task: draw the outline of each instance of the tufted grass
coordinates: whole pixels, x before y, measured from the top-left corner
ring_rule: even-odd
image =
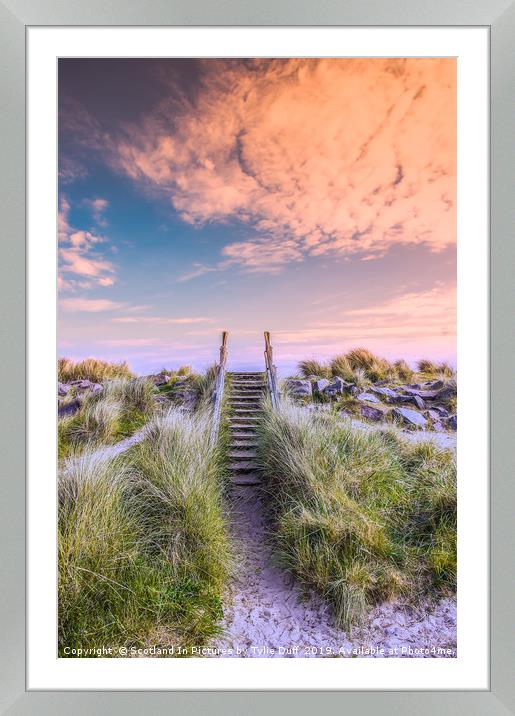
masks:
[[[66,357],[58,358],[58,381],[65,383],[74,380],[87,379],[93,382],[100,383],[115,378],[133,378],[134,374],[130,370],[127,362],[113,363],[93,358],[89,358],[76,362]]]
[[[154,399],[155,391],[153,384],[145,378],[117,378],[105,383],[103,391],[95,394],[90,393],[86,395],[80,410],[76,415],[58,419],[58,453],[60,460],[88,446],[106,444],[110,444],[129,436],[142,427],[156,413],[157,405]]]
[[[218,451],[208,448],[209,420],[206,415],[187,416],[178,410],[170,410],[167,414],[154,420],[147,438],[124,457],[101,461],[88,449],[68,462],[59,477],[59,655],[66,656],[65,648],[89,648],[104,645],[112,647],[184,646],[188,655],[188,647],[206,644],[219,630],[218,623],[222,615],[220,600],[232,567],[230,544],[223,515],[223,505]]]
[[[440,450],[430,443],[406,444],[390,431],[363,432],[342,424],[329,414],[310,413],[284,399],[275,413],[267,401],[261,426],[259,454],[266,480],[266,490],[275,525],[275,549],[280,562],[299,579],[322,594],[333,606],[338,622],[347,629],[358,623],[372,605],[393,598],[415,601],[423,596],[432,597],[453,593],[456,588],[456,468],[452,453]]]
[[[330,367],[314,359],[306,359],[299,362],[298,367],[299,372],[302,377],[306,378],[313,375],[322,378],[330,379],[332,376]]]
[[[427,359],[422,359],[417,362],[417,370],[412,369],[403,358],[392,363],[363,347],[357,347],[345,353],[336,355],[327,363],[322,363],[314,359],[301,360],[298,365],[298,373],[305,378],[314,375],[330,379],[337,376],[348,382],[363,386],[371,382],[386,381],[406,383],[410,382],[439,379],[445,382],[456,378],[456,370],[446,362],[436,363]]]

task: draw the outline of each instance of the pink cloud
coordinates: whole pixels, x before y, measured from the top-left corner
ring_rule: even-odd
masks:
[[[165,104],[139,126],[134,126],[112,149],[111,162],[146,187],[167,194],[184,221],[195,224],[237,219],[254,227],[255,238],[225,246],[224,255],[228,262],[241,264],[251,271],[277,271],[285,264],[310,256],[364,254],[367,259],[376,258],[395,244],[425,244],[436,252],[455,243],[456,60],[443,58],[367,59],[331,59],[257,60],[249,62],[205,60],[202,87],[195,101],[174,107],[173,117],[168,114]]]
[[[177,279],[178,282],[186,282],[203,275],[217,270],[217,268],[204,265],[200,263],[195,263],[192,270],[181,275]]]
[[[135,324],[159,324],[164,325],[169,324],[186,325],[190,324],[207,323],[213,322],[213,319],[206,317],[180,317],[174,318],[155,316],[122,316],[111,319],[116,323]]]
[[[377,304],[355,309],[345,310],[334,306],[337,311],[333,320],[316,320],[297,330],[274,330],[274,342],[278,345],[288,345],[293,351],[292,355],[304,355],[307,347],[316,355],[328,355],[350,349],[358,343],[387,352],[391,358],[410,354],[421,356],[426,352],[454,355],[456,331],[456,286],[446,286],[438,284],[430,290],[406,293]],[[330,315],[334,308],[328,307],[325,312]]]
[[[126,304],[122,302],[118,302],[106,299],[78,298],[66,298],[60,300],[60,308],[65,311],[82,312],[100,312],[117,310],[126,306]]]
[[[58,286],[60,290],[80,288],[91,288],[96,285],[105,286],[111,286],[115,281],[114,276],[116,272],[113,264],[93,249],[98,245],[107,242],[104,237],[85,230],[78,230],[70,225],[69,220],[70,205],[66,197],[61,197],[58,219],[59,267]]]
[[[70,184],[88,175],[88,171],[82,163],[69,157],[61,157],[59,163],[59,169],[58,173],[60,181],[64,184]]]
[[[101,198],[96,198],[94,199],[85,199],[84,204],[90,208],[92,214],[95,221],[98,225],[103,227],[107,226],[107,222],[104,216],[104,213],[109,206],[108,200]]]

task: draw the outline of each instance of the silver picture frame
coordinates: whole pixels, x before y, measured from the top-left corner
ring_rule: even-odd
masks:
[[[515,491],[513,450],[515,386],[512,376],[512,358],[515,346],[513,326],[515,246],[513,239],[515,144],[513,140],[513,118],[515,114],[515,83],[513,41],[515,34],[515,2],[511,0],[434,0],[412,0],[409,4],[388,0],[361,1],[307,0],[227,0],[222,4],[203,0],[111,0],[107,3],[97,0],[0,0],[0,70],[2,159],[0,163],[2,215],[0,278],[3,341],[1,381],[2,497],[0,501],[1,648],[0,653],[0,713],[8,716],[77,714],[137,714],[154,711],[187,714],[269,714],[295,712],[300,715],[329,713],[390,714],[501,716],[515,713],[515,682],[513,678],[514,566],[513,500]],[[32,26],[105,26],[485,26],[489,28],[491,84],[490,129],[490,166],[491,255],[490,270],[490,430],[491,467],[490,482],[490,688],[486,691],[412,691],[345,691],[264,691],[255,692],[157,691],[27,691],[25,671],[25,605],[26,585],[25,562],[25,214],[26,175],[25,128],[26,101],[25,86],[26,29]]]

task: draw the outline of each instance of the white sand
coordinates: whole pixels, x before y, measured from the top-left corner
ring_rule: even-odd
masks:
[[[222,626],[226,634],[212,645],[216,650],[229,649],[234,653],[221,655],[239,658],[276,658],[353,656],[352,649],[376,648],[376,653],[358,652],[356,656],[375,657],[426,657],[455,656],[456,638],[456,605],[454,600],[442,600],[435,608],[423,603],[415,609],[402,604],[385,604],[372,610],[362,631],[351,636],[336,627],[329,605],[313,594],[306,598],[288,573],[273,564],[270,549],[266,542],[267,530],[259,487],[235,488],[233,521],[234,535],[241,550],[241,562],[230,593],[226,595]],[[453,650],[449,654],[421,653],[403,653],[403,649],[429,649],[433,647]]]

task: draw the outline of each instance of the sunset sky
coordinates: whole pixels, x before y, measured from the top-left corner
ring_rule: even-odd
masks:
[[[389,358],[455,360],[456,218],[456,68],[454,59],[357,59],[312,60],[69,59],[59,60],[59,355],[126,360],[137,373],[144,373],[188,363],[199,369],[216,360],[221,330],[229,330],[231,367],[248,368],[262,366],[263,330],[271,330],[277,366],[291,373],[299,357],[323,358],[363,345]]]

